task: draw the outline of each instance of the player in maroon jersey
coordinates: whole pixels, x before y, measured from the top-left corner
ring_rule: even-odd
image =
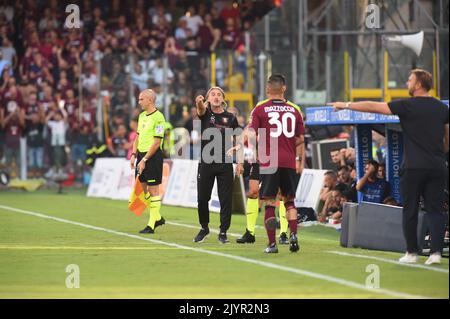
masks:
[[[302,156],[296,152],[302,148],[298,146],[304,143],[304,126],[300,108],[283,97],[286,90],[286,84],[284,76],[276,74],[269,77],[266,89],[268,99],[257,104],[252,112],[249,126],[257,136],[258,152],[258,157],[260,165],[260,178],[261,182],[260,197],[265,205],[265,225],[269,240],[269,244],[265,251],[267,253],[278,253],[275,237],[276,226],[275,209],[275,201],[279,188],[286,208],[286,214],[291,232],[289,241],[290,245],[290,251],[295,252],[299,250],[297,235],[297,212],[294,202],[296,188],[298,179],[296,169],[297,165],[296,161],[301,161]]]

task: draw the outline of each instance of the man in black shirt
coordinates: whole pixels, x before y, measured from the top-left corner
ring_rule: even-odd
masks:
[[[27,138],[28,153],[28,165],[30,169],[30,172],[33,177],[39,177],[42,175],[44,155],[44,138],[43,134],[44,126],[42,117],[40,117],[38,113],[34,113],[30,116],[30,120],[26,120],[25,134]]]
[[[447,106],[440,101],[430,96],[429,92],[432,87],[432,76],[429,72],[419,69],[415,69],[410,72],[407,84],[409,92],[412,98],[388,103],[378,102],[362,102],[350,103],[338,102],[330,104],[337,110],[342,109],[349,109],[362,112],[378,113],[388,115],[398,115],[404,135],[404,159],[401,176],[401,185],[403,200],[403,230],[407,245],[407,252],[399,261],[405,263],[416,263],[418,259],[418,251],[417,230],[420,195],[424,196],[425,206],[429,219],[431,239],[431,247],[430,256],[425,263],[429,264],[440,263],[445,233],[445,216],[443,210],[445,181],[446,175],[445,155],[449,149],[449,111]]]
[[[226,134],[227,129],[235,129],[239,127],[236,118],[232,113],[225,111],[224,91],[218,87],[213,87],[206,93],[206,103],[204,97],[200,95],[196,99],[196,105],[199,118],[201,122],[201,155],[198,170],[197,184],[198,200],[198,208],[199,222],[202,228],[198,234],[194,239],[194,242],[202,242],[209,234],[209,203],[215,179],[217,179],[218,192],[220,204],[220,232],[218,237],[219,241],[224,244],[229,242],[226,233],[230,226],[231,220],[233,177],[233,169],[232,158],[226,158],[226,148],[230,149],[231,141],[225,141],[230,135]],[[238,169],[242,170],[240,163]]]

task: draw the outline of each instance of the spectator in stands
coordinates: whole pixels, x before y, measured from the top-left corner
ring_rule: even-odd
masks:
[[[135,140],[137,136],[137,132],[138,122],[136,118],[134,118],[130,120],[129,127],[130,128],[128,136],[128,140],[126,144],[123,146],[128,150],[127,155],[127,159],[129,160],[131,157],[132,151],[132,147]]]
[[[163,63],[161,58],[159,58],[155,61],[155,65],[152,69],[151,73],[151,77],[154,83],[156,84],[163,85],[164,81],[164,72]],[[166,85],[170,85],[173,81],[174,77],[174,75],[171,69],[167,67],[167,72],[166,74],[167,78],[167,82],[165,82]]]
[[[195,6],[190,6],[185,16],[181,18],[181,20],[185,20],[187,23],[187,28],[189,28],[192,32],[192,36],[196,36],[198,32],[199,28],[203,23],[203,19],[197,14]]]
[[[31,113],[31,119],[26,120],[25,133],[25,137],[27,138],[27,142],[28,164],[29,172],[32,177],[41,177],[43,172],[44,164],[43,162],[44,158],[44,139],[43,135],[44,125],[44,120],[45,118],[38,113]]]
[[[204,25],[200,26],[198,34],[199,43],[199,50],[201,54],[208,54],[215,51],[220,41],[221,33],[220,29],[214,27],[212,23],[212,17],[210,14],[206,14],[204,18]]]
[[[46,178],[52,178],[55,174],[59,175],[63,173],[63,168],[65,164],[66,160],[65,148],[66,142],[66,136],[68,125],[67,113],[63,107],[58,110],[51,110],[46,119],[47,126],[49,127],[51,134],[51,146],[52,162],[53,164],[50,170],[45,175]]]
[[[85,70],[83,76],[82,84],[83,88],[89,92],[90,93],[96,93],[98,84],[98,79],[95,71],[95,67],[90,63],[85,64]]]
[[[239,32],[236,26],[236,21],[232,18],[228,18],[226,21],[226,27],[222,34],[222,39],[224,48],[227,49],[235,49],[238,43],[239,36]]]
[[[10,169],[11,175],[18,176],[20,164],[20,139],[25,127],[25,111],[21,97],[16,86],[11,86],[8,91],[4,94],[3,101],[3,106],[0,110],[1,129],[5,132],[4,140],[5,145],[4,150],[6,163],[10,166],[14,163],[15,165],[15,169]]]
[[[183,19],[180,19],[177,27],[174,34],[175,38],[180,45],[184,45],[187,38],[191,36],[192,36],[192,31],[193,30],[189,29],[187,20]]]
[[[383,164],[379,164],[378,170],[377,173],[377,177],[381,179],[386,180],[386,164],[382,163]]]
[[[11,67],[10,71],[10,75],[13,75],[13,70],[17,67],[18,63],[16,50],[15,49],[12,44],[12,43],[8,37],[2,37],[1,39],[0,58],[3,62],[4,61]],[[0,64],[0,75],[2,71],[1,63]]]
[[[228,0],[227,0],[225,5],[221,11],[220,13],[220,17],[224,20],[222,21],[228,21],[226,20],[231,19],[235,22],[237,22],[240,16],[240,13],[238,7],[236,6],[234,1]]]
[[[176,41],[174,37],[169,37],[165,42],[165,47],[164,52],[167,56],[169,61],[169,67],[173,69],[176,68],[177,65],[181,56],[185,54],[185,53],[182,46],[178,43]]]
[[[181,19],[181,18],[185,13],[182,7],[178,5],[178,0],[169,0],[169,4],[167,7],[167,11],[171,13],[172,19],[172,26],[175,26],[175,23]]]
[[[83,166],[86,159],[86,151],[90,143],[90,138],[91,134],[89,126],[85,124],[81,125],[76,121],[70,132],[71,153],[72,159],[73,164],[79,167]]]
[[[170,12],[166,12],[163,5],[162,4],[158,4],[156,8],[156,13],[153,15],[152,20],[152,24],[154,25],[158,25],[163,19],[170,23],[172,23],[172,16]]]
[[[342,184],[347,186],[348,190],[346,198],[350,201],[353,202],[357,202],[356,182],[354,178],[352,176],[352,168],[346,165],[340,167],[337,172],[337,180],[339,184]]]
[[[214,28],[218,29],[222,32],[224,31],[226,26],[225,23],[225,22],[220,15],[220,12],[216,6],[213,6],[210,11],[212,18],[212,24]]]
[[[189,37],[186,42],[185,53],[187,61],[187,65],[189,66],[190,72],[191,70],[190,75],[192,75],[199,72],[199,70],[201,66],[201,61],[198,47],[197,42],[197,38],[193,37]]]
[[[320,193],[320,199],[324,204],[332,192],[331,191],[337,184],[337,174],[333,171],[327,171],[324,176],[324,182],[323,187]]]
[[[122,124],[118,125],[117,130],[114,131],[112,136],[108,139],[107,144],[109,150],[114,157],[121,157],[125,158],[127,157],[129,148],[128,147],[128,142],[127,129],[125,125]]]
[[[330,155],[331,161],[336,167],[337,169],[340,166],[342,166],[341,159],[340,149],[334,149],[330,151]]]
[[[346,185],[350,187],[352,185],[353,181],[350,174],[351,174],[351,171],[349,167],[345,165],[338,168],[337,173],[337,177],[338,183],[346,184]]]
[[[377,174],[379,166],[378,162],[371,160],[365,165],[365,174],[361,180],[359,180],[356,186],[357,191],[363,193],[363,201],[375,203],[382,203],[390,194],[390,185],[384,180],[377,177]]]
[[[335,213],[332,214],[329,218],[329,220],[333,221],[336,223],[340,223],[342,218],[344,203],[349,202],[351,202],[350,197],[351,199],[352,194],[347,191],[343,191],[345,192],[341,193],[338,199],[339,200],[339,204]]]
[[[138,87],[139,91],[142,91],[148,88],[150,76],[147,73],[143,72],[142,66],[137,61],[134,65],[133,71],[131,74],[131,79],[134,85]]]
[[[331,190],[320,213],[318,214],[317,218],[320,223],[325,223],[329,217],[334,216],[333,220],[334,219],[340,219],[342,212],[343,202],[343,194],[347,192],[348,188],[343,184],[336,184]],[[344,200],[347,200],[346,197]]]
[[[155,103],[157,107],[158,108],[162,110],[167,106],[170,106],[172,103],[172,99],[174,98],[172,93],[168,92],[167,93],[164,101],[164,93],[162,89],[161,85],[157,84],[158,85],[154,85],[152,89],[156,95],[156,103]]]
[[[126,75],[123,70],[119,61],[117,61],[117,60],[113,62],[113,71],[111,77],[107,80],[109,85],[110,85],[112,91],[116,91],[120,89],[123,89],[125,85],[127,80]]]

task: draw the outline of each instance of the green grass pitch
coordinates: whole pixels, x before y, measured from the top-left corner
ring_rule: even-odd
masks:
[[[396,253],[343,248],[339,246],[339,231],[319,226],[299,228],[300,252],[295,254],[289,252],[288,246],[279,246],[280,254],[268,255],[262,253],[267,241],[264,228],[256,229],[257,242],[252,245],[237,245],[234,236],[245,231],[245,215],[233,215],[229,236],[230,244],[222,245],[217,241],[217,234],[213,233],[204,243],[196,244],[191,241],[198,231],[196,209],[162,206],[161,213],[169,223],[159,228],[154,235],[142,235],[137,232],[146,225],[148,214],[138,217],[128,211],[126,201],[87,198],[84,191],[69,190],[67,194],[59,195],[49,191],[30,193],[15,191],[0,192],[0,298],[231,298],[413,298],[418,297],[449,298],[448,259],[444,259],[443,264],[432,268],[403,266],[389,261],[396,261],[401,255]],[[71,264],[79,265],[80,272],[80,288],[66,288],[66,267]],[[366,282],[373,273],[365,271],[374,267],[379,269],[379,288],[366,288]],[[211,213],[211,229],[218,229],[219,214]],[[63,219],[56,220],[23,213],[25,211]],[[351,254],[360,256],[338,255],[331,251]],[[149,238],[157,241],[146,241],[138,238]],[[360,255],[378,258],[374,259],[362,258]],[[261,213],[257,225],[262,225]],[[422,266],[426,257],[420,257]]]

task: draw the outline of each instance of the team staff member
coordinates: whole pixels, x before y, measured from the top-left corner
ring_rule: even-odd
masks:
[[[297,210],[294,204],[295,193],[297,188],[299,167],[298,162],[303,158],[299,151],[304,141],[304,129],[302,115],[299,107],[285,99],[286,83],[283,75],[276,74],[269,77],[266,88],[267,100],[257,105],[252,112],[250,126],[258,136],[258,154],[269,154],[269,161],[263,162],[259,155],[261,185],[260,192],[260,197],[265,203],[265,224],[269,242],[268,246],[265,250],[266,253],[278,253],[275,238],[276,221],[275,216],[275,200],[279,189],[286,209],[286,214],[290,230],[289,246],[291,252],[297,252],[299,248],[297,233]],[[265,147],[261,146],[262,138],[260,129],[265,130]],[[273,146],[274,139],[276,139],[278,150]]]
[[[199,222],[202,228],[194,239],[194,242],[203,242],[205,238],[209,235],[209,208],[208,203],[210,199],[215,179],[217,179],[218,192],[220,204],[220,232],[218,238],[219,242],[224,244],[229,242],[226,232],[230,228],[232,208],[232,192],[234,176],[233,175],[233,165],[231,161],[226,162],[225,145],[228,144],[225,140],[225,129],[238,129],[238,123],[236,117],[231,113],[226,111],[225,95],[222,89],[218,87],[213,87],[206,93],[206,103],[204,97],[200,95],[196,99],[196,106],[198,115],[201,122],[201,132],[202,134],[200,162],[198,168],[197,186],[198,198],[198,210]],[[219,147],[214,147],[213,152],[220,148],[220,154],[208,152],[206,147],[211,148],[211,143],[219,143]],[[219,133],[217,134],[204,134],[208,128],[210,133]],[[238,170],[242,171],[242,165],[238,163]],[[221,137],[221,141],[215,140],[214,137]]]
[[[446,170],[445,155],[449,148],[449,111],[447,106],[440,101],[430,96],[429,92],[432,87],[432,75],[424,70],[416,69],[411,71],[407,83],[408,90],[412,98],[394,101],[389,103],[379,102],[366,102],[346,103],[342,102],[330,103],[336,110],[343,109],[349,109],[362,112],[378,113],[388,115],[394,114],[399,116],[401,125],[404,135],[404,145],[405,149],[403,165],[401,175],[401,187],[403,199],[403,230],[407,245],[407,252],[399,261],[403,263],[418,263],[418,248],[417,231],[420,194],[424,196],[425,208],[429,218],[429,222],[431,238],[431,247],[430,256],[425,263],[429,264],[440,263],[444,240],[446,219],[443,208]]]
[[[163,114],[155,107],[156,95],[153,90],[148,89],[143,91],[139,95],[139,104],[143,110],[138,119],[137,136],[133,144],[133,151],[131,155],[130,162],[131,168],[135,169],[135,163],[137,163],[136,172],[142,185],[148,205],[150,214],[148,225],[139,233],[154,233],[155,228],[165,224],[164,218],[160,215],[161,199],[159,195],[159,186],[162,180],[163,160],[163,154],[162,150],[165,127],[165,120]]]

